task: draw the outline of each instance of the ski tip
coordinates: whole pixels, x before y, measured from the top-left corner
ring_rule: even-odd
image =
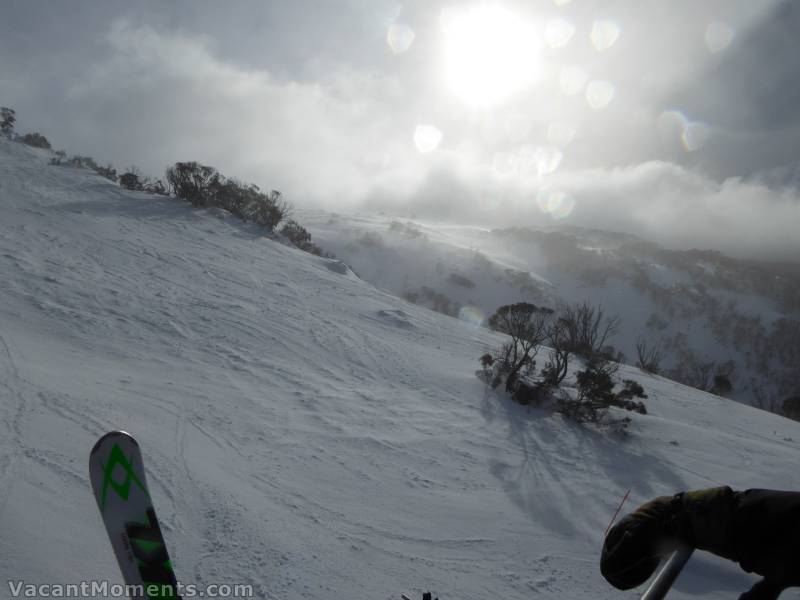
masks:
[[[138,442],[136,440],[132,435],[125,431],[121,430],[114,430],[105,434],[99,438],[92,448],[90,455],[94,454],[102,445],[108,438],[115,437],[125,437],[129,439],[134,445],[138,446]]]

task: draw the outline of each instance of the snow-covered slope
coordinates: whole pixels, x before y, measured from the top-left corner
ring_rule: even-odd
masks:
[[[606,586],[597,569],[600,538],[621,495],[631,486],[631,506],[655,495],[710,485],[798,488],[799,424],[629,369],[622,375],[640,380],[648,393],[649,416],[634,415],[626,440],[575,425],[542,410],[525,409],[491,393],[473,375],[479,355],[500,341],[494,334],[393,297],[362,281],[337,262],[308,255],[269,239],[233,218],[192,209],[179,201],[125,191],[87,171],[47,165],[47,153],[0,140],[0,575],[33,584],[120,578],[89,489],[87,454],[99,434],[117,427],[133,432],[144,450],[152,490],[180,580],[189,583],[253,583],[258,598],[398,598],[401,591],[437,590],[442,599],[629,598]],[[723,562],[697,557],[673,597],[729,598],[750,579]]]
[[[621,318],[621,328],[611,342],[635,364],[637,342],[641,337],[651,345],[660,344],[667,354],[660,367],[673,378],[702,389],[712,389],[714,372],[724,373],[733,385],[728,397],[778,412],[786,399],[797,394],[800,384],[800,265],[760,264],[738,260],[710,251],[668,251],[631,235],[581,229],[537,230],[522,228],[499,230],[397,218],[387,215],[339,214],[307,210],[299,215],[320,245],[343,259],[368,281],[385,290],[412,301],[473,322],[492,314],[501,305],[524,300],[553,307],[561,303],[590,302]],[[704,372],[703,365],[717,365]]]

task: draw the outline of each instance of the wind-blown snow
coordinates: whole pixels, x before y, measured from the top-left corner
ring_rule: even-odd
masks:
[[[661,373],[676,373],[675,378],[711,388],[712,378],[702,384],[692,366],[715,363],[733,384],[728,397],[779,412],[784,401],[797,392],[796,357],[800,356],[800,346],[788,342],[792,335],[779,335],[791,325],[800,326],[800,278],[786,279],[777,265],[755,267],[708,251],[725,269],[691,256],[692,252],[667,251],[632,235],[573,228],[548,231],[532,229],[494,230],[437,222],[400,219],[385,214],[335,213],[311,210],[297,212],[319,245],[347,262],[366,280],[381,289],[446,314],[456,315],[463,311],[472,322],[488,317],[504,304],[526,301],[554,308],[563,303],[587,302],[621,318],[619,331],[607,340],[634,362],[639,338],[666,350],[660,365]]]
[[[606,586],[597,569],[602,534],[625,489],[632,487],[631,507],[653,496],[706,486],[798,488],[799,424],[626,368],[622,375],[640,380],[649,395],[647,416],[634,415],[627,440],[575,425],[543,410],[526,409],[488,391],[474,375],[478,357],[501,340],[498,336],[391,296],[364,282],[338,263],[306,254],[271,239],[233,217],[193,209],[178,200],[125,191],[87,171],[47,165],[48,153],[0,140],[0,525],[0,574],[31,583],[67,583],[120,577],[90,491],[87,463],[91,444],[105,431],[121,427],[135,435],[143,448],[150,486],[179,578],[183,583],[253,583],[259,598],[394,598],[431,588],[444,600],[604,598],[634,597]],[[672,596],[728,599],[750,579],[722,561],[697,556]]]

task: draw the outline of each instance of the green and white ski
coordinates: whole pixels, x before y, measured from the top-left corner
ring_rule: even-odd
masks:
[[[141,453],[137,442],[131,435],[123,431],[113,431],[101,437],[93,447],[90,456],[90,477],[94,495],[130,596],[132,600],[180,600],[175,577],[164,540],[147,486]]]

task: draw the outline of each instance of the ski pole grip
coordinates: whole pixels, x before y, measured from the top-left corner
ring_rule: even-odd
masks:
[[[675,551],[671,556],[642,597],[641,600],[662,600],[664,599],[683,568],[691,557],[694,550],[693,548],[686,548]]]

